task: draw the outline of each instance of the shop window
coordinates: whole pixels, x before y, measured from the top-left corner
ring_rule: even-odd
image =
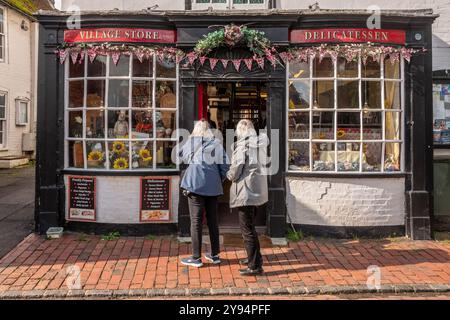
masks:
[[[268,9],[268,0],[193,0],[192,7],[193,10],[203,9],[207,9],[208,7],[212,7],[217,10],[224,9]]]
[[[2,94],[0,91],[0,148],[4,148],[6,144],[6,104],[7,98],[6,94]]]
[[[6,48],[6,38],[5,34],[6,32],[5,13],[4,8],[3,10],[0,6],[0,62],[2,62],[5,60]]]
[[[403,62],[386,59],[374,60],[370,58],[364,63],[360,57],[352,62],[340,57],[336,60],[326,57],[321,60],[313,59],[307,63],[303,62],[290,62],[287,69],[288,93],[287,118],[288,126],[288,155],[287,160],[288,170],[292,172],[312,172],[355,173],[402,172],[403,124],[403,103],[402,89],[404,84],[403,71]]]
[[[108,56],[99,56],[92,62],[86,57],[81,64],[67,61],[67,82],[66,131],[67,167],[88,170],[109,170],[113,171],[134,170],[172,170],[178,168],[172,161],[172,156],[177,140],[173,135],[177,128],[178,121],[177,76],[177,64],[169,61],[161,61],[155,56],[139,61],[136,57],[122,56],[116,64]]]

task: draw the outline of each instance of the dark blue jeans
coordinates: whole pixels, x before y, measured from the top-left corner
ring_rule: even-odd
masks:
[[[193,257],[195,259],[201,258],[203,213],[205,210],[210,239],[211,247],[211,254],[214,256],[220,254],[220,248],[219,231],[217,214],[218,208],[218,196],[202,196],[191,193],[188,197],[191,225],[191,233]]]

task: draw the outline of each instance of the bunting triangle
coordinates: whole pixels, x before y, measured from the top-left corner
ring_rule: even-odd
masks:
[[[254,59],[245,59],[244,62],[248,70],[250,71],[252,70],[253,60]]]
[[[219,60],[214,58],[211,58],[209,59],[211,70],[214,70]]]
[[[224,68],[224,70],[228,68],[227,67],[230,61],[226,59],[222,59],[220,60]]]
[[[242,60],[240,59],[236,59],[232,60],[232,62],[237,72],[238,71],[240,70],[240,67]]]

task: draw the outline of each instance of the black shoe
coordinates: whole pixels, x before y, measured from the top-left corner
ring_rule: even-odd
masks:
[[[244,265],[248,265],[248,259],[241,259],[240,261],[239,259],[239,264]]]
[[[251,276],[260,275],[264,272],[262,268],[255,269],[245,268],[247,269],[243,269],[239,270],[240,275],[245,276]]]

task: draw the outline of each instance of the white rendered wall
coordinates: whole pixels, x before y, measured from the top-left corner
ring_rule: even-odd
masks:
[[[116,8],[120,10],[139,10],[146,9],[155,5],[159,6],[156,10],[185,10],[185,0],[61,0],[61,10],[64,11],[68,10],[72,5],[78,6],[82,11],[91,10],[112,10]]]
[[[365,227],[384,226],[400,226],[405,224],[405,182],[403,178],[391,178],[387,179],[377,178],[327,178],[286,178],[287,207],[288,212],[294,224],[325,226]]]

